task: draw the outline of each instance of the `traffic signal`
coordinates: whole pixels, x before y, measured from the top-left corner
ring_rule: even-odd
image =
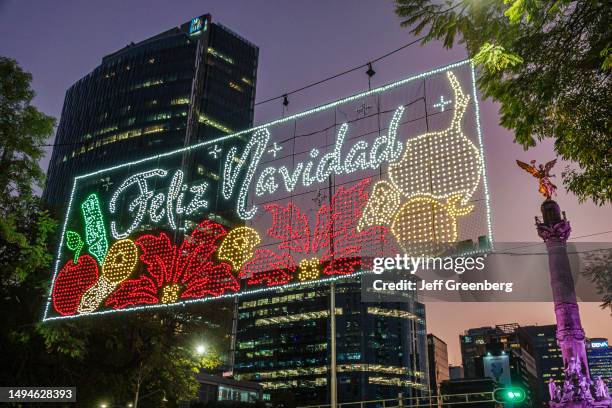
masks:
[[[525,392],[522,388],[516,387],[508,387],[506,388],[499,388],[495,389],[493,393],[493,397],[496,402],[503,403],[519,403],[524,401],[526,396]]]

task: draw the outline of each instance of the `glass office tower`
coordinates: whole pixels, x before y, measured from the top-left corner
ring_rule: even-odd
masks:
[[[599,376],[605,381],[608,387],[612,387],[612,347],[609,346],[608,338],[593,338],[587,340],[587,357],[591,379],[596,380]]]
[[[429,380],[432,394],[437,394],[441,382],[450,379],[447,344],[442,340],[433,334],[427,334],[428,352],[428,358]]]
[[[548,384],[551,380],[557,383],[557,386],[562,386],[563,382],[563,370],[564,366],[560,348],[557,343],[556,334],[556,325],[544,325],[542,326],[526,326],[520,327],[518,331],[520,340],[522,347],[527,349],[533,356],[535,360],[537,372],[537,384],[539,400],[535,406],[546,406],[549,399]]]
[[[239,298],[237,334],[234,373],[236,379],[260,382],[271,401],[308,405],[329,403],[330,367],[330,285],[326,284],[272,292]],[[339,281],[336,285],[337,374],[338,402],[394,398],[401,392],[404,397],[428,395],[426,326],[424,305],[415,301],[398,303],[384,302],[370,303],[362,302],[360,282]]]
[[[44,199],[53,210],[60,211],[65,207],[69,195],[73,177],[126,162],[140,159],[252,127],[258,55],[258,48],[226,27],[212,22],[210,15],[204,15],[138,43],[133,43],[103,58],[100,65],[68,89],[55,141],[55,145],[49,167]],[[219,174],[219,162],[201,157],[194,169],[199,175],[215,181]],[[100,179],[98,188],[107,190],[115,181]]]

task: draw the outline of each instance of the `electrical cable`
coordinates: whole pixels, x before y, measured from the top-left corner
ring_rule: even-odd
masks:
[[[380,61],[421,41],[426,37],[422,36],[404,45],[385,54],[360,65],[311,83],[301,87],[274,97],[269,98],[255,103],[254,106],[257,106],[281,99],[285,101],[287,96],[301,92],[307,89],[311,88],[361,69],[368,67],[373,63]],[[39,147],[54,147],[75,145],[75,146],[91,142],[89,141],[80,141],[78,142],[64,143],[42,144],[36,146]]]
[[[353,72],[363,68],[370,67],[371,63],[377,62],[390,56],[398,52],[419,42],[425,38],[425,36],[423,36],[379,57],[360,65],[349,69],[342,72],[317,81],[309,84],[302,87],[275,97],[272,97],[259,102],[256,102],[255,105],[256,106],[280,99],[285,98],[290,95],[303,91],[307,89],[321,84],[339,77]]]

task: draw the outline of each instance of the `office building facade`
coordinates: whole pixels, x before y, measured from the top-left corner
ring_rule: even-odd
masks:
[[[493,327],[472,328],[465,331],[463,335],[460,335],[460,340],[462,363],[465,378],[475,378],[479,377],[479,372],[477,360],[488,353],[487,346],[490,344],[496,344],[500,345],[500,350],[507,351],[520,348],[516,331],[520,325],[515,323],[504,324]]]
[[[453,380],[462,379],[464,378],[464,371],[462,366],[449,365],[449,379]]]
[[[301,405],[325,404],[330,402],[330,285],[319,285],[282,290],[252,297],[243,297],[239,302],[234,375],[235,379],[260,382],[264,389],[264,397],[276,402]],[[336,282],[336,309],[337,351],[336,355],[338,402],[394,398],[400,393],[405,397],[428,395],[428,386],[425,312],[423,304],[417,302],[387,303],[366,303],[361,301],[361,287],[358,281]]]
[[[470,379],[454,379],[446,380],[441,383],[440,389],[442,397],[440,401],[442,407],[448,407],[452,408],[456,407],[473,408],[495,408],[497,405],[493,400],[492,394],[497,385],[495,381],[489,378],[472,378]]]
[[[447,344],[436,336],[432,334],[427,334],[428,359],[429,381],[432,394],[437,394],[441,382],[450,379]]]
[[[593,338],[588,340],[586,344],[587,358],[589,366],[590,375],[593,380],[600,376],[605,381],[609,388],[612,388],[612,349],[609,345],[608,339],[604,338]]]
[[[523,326],[518,329],[519,339],[522,348],[526,349],[534,358],[536,367],[537,389],[536,402],[533,406],[545,406],[549,400],[548,383],[553,380],[560,387],[563,382],[563,361],[560,348],[557,343],[556,336],[556,325],[546,325],[542,326]]]
[[[69,88],[66,95],[48,172],[47,182],[43,197],[48,206],[59,212],[65,208],[75,176],[165,152],[252,127],[258,55],[258,48],[223,25],[212,22],[210,15],[203,15],[179,26],[137,43],[133,43],[103,58],[101,64]],[[209,179],[214,189],[220,173],[219,162],[205,155],[195,158],[191,156],[188,167],[200,177]],[[101,189],[117,188],[118,180],[95,180]],[[193,177],[186,168],[186,177]]]
[[[213,402],[226,401],[249,403],[254,403],[262,399],[262,390],[259,384],[250,382],[238,381],[220,376],[207,374],[202,372],[196,375],[199,386],[197,402],[205,404]]]
[[[491,378],[499,385],[513,385],[522,387],[526,393],[526,403],[533,404],[538,400],[537,366],[535,358],[527,348],[522,346],[519,337],[519,325],[515,323],[498,325],[491,327],[485,327],[470,329],[460,336],[463,365],[465,372],[465,378]]]

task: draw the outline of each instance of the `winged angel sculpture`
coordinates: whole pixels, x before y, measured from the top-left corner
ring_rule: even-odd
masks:
[[[536,161],[534,160],[530,161],[530,165],[519,160],[516,160],[518,166],[525,170],[539,180],[539,187],[538,191],[547,199],[549,199],[556,194],[557,187],[549,180],[555,176],[550,174],[550,170],[555,166],[557,160],[555,159],[546,163],[545,165],[541,164],[537,167],[535,165]]]

